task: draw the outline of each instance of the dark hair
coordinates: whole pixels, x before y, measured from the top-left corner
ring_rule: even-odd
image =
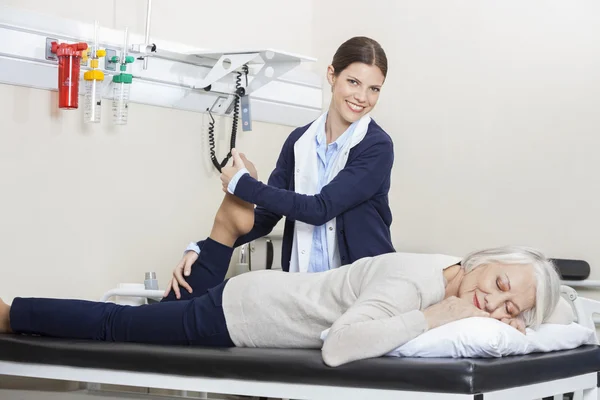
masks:
[[[345,42],[339,47],[334,55],[332,63],[334,70],[334,74],[337,76],[352,63],[357,62],[377,66],[381,71],[385,79],[388,67],[386,54],[378,42],[367,37],[359,36],[350,39]]]

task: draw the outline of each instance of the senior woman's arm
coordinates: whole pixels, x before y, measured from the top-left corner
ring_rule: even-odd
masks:
[[[329,366],[334,367],[357,360],[382,356],[413,339],[428,330],[428,324],[423,312],[419,310],[421,301],[418,290],[411,282],[391,280],[382,285],[378,285],[377,289],[360,295],[356,303],[334,323],[324,342],[322,349],[322,359]]]
[[[488,313],[478,309],[470,302],[452,296],[421,310],[421,295],[414,284],[397,277],[390,277],[371,286],[360,294],[355,304],[334,323],[322,347],[322,358],[326,364],[333,367],[357,360],[382,356],[399,347],[428,330],[453,321],[470,317],[489,317]]]

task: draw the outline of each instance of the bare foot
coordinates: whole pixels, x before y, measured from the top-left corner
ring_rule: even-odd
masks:
[[[210,236],[212,239],[228,246],[233,246],[238,237],[242,236],[251,231],[254,225],[254,205],[243,200],[227,192],[216,214],[212,230]],[[239,154],[252,178],[258,179],[257,171],[253,163],[247,160],[244,154]]]
[[[240,157],[243,161],[245,166],[249,173],[252,177],[258,180],[258,173],[253,163],[246,158],[245,154],[241,153],[240,152]]]
[[[12,333],[12,330],[10,328],[10,306],[5,303],[4,303],[2,299],[0,299],[0,333]]]
[[[216,214],[214,224],[228,231],[233,236],[236,238],[250,232],[254,225],[254,206],[250,203],[246,202],[235,196],[227,193],[224,198],[221,205]]]

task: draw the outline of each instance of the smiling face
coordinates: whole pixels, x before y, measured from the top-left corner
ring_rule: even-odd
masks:
[[[516,264],[508,265],[492,263],[472,269],[469,273],[465,274],[458,288],[458,297],[473,303],[477,307],[490,313],[491,317],[500,320],[504,318],[516,318],[523,312],[534,307],[536,296],[536,282],[533,266]]]
[[[330,113],[334,113],[343,121],[349,125],[358,120],[373,109],[379,98],[380,91],[385,79],[383,74],[378,66],[356,62],[349,65],[337,75],[333,67],[329,65],[327,74],[328,80],[332,87],[332,100],[330,108]]]

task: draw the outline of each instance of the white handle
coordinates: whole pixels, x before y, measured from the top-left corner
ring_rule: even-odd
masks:
[[[561,283],[568,286],[572,287],[591,288],[600,288],[600,280],[589,280],[587,279],[585,280],[578,281],[574,280],[563,280]]]
[[[158,301],[163,298],[164,291],[160,290],[148,290],[144,289],[124,288],[116,288],[108,291],[103,295],[100,301],[105,302],[110,298],[114,296],[133,297],[140,297],[151,298]]]

